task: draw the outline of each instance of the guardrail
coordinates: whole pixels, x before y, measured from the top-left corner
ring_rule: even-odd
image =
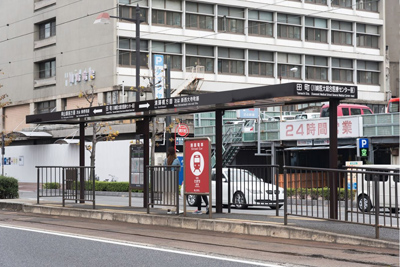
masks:
[[[37,170],[37,203],[39,204],[41,197],[62,197],[62,203],[65,207],[65,200],[74,200],[76,204],[78,200],[82,203],[89,201],[93,202],[93,208],[95,208],[95,182],[94,167],[66,166],[36,166]],[[81,178],[85,181],[81,184]]]
[[[394,168],[390,168],[380,169],[376,168],[368,170],[364,167],[357,168],[353,167],[345,170],[339,169],[327,169],[284,166],[284,182],[283,184],[285,193],[284,214],[284,222],[287,224],[288,215],[328,219],[366,225],[371,225],[375,227],[376,238],[379,238],[379,229],[382,227],[400,229],[399,224],[400,193],[399,170]],[[337,218],[331,219],[331,207],[337,207]],[[338,186],[336,190],[330,190],[332,179],[336,180]],[[337,205],[331,205],[331,199],[337,199]],[[337,195],[331,198],[330,193],[337,191]]]
[[[148,191],[148,198],[147,213],[150,213],[150,207],[154,207],[155,205],[164,206],[175,207],[176,214],[179,214],[179,174],[180,166],[147,166],[147,170],[149,175],[150,181]]]

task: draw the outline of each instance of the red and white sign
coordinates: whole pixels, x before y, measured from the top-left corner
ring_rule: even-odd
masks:
[[[202,138],[200,139],[186,139],[184,142],[184,172],[185,194],[210,194],[210,183],[211,163],[210,159],[211,153],[210,140],[207,138]]]
[[[189,132],[189,127],[185,124],[179,124],[177,127],[177,132],[179,136],[184,137],[188,136]]]
[[[316,119],[314,120],[292,120],[280,123],[280,140],[293,140],[308,139],[329,138],[329,119]],[[338,125],[337,132],[338,138],[351,138],[363,136],[362,129],[361,117],[338,117]]]

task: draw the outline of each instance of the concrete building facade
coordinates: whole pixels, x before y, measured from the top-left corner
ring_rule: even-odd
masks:
[[[25,124],[25,115],[72,109],[88,105],[79,95],[93,87],[98,105],[135,101],[135,48],[135,24],[122,19],[111,19],[109,25],[93,25],[95,18],[103,12],[126,18],[135,18],[135,6],[140,5],[143,22],[140,26],[141,43],[140,54],[140,81],[143,99],[153,97],[151,92],[153,56],[159,53],[171,61],[171,88],[175,89],[183,86],[203,91],[223,91],[263,85],[300,81],[358,85],[359,103],[375,105],[378,113],[387,100],[386,55],[385,0],[296,0],[238,1],[134,0],[23,0],[19,1],[3,0],[0,4],[0,74],[1,93],[7,94],[12,103],[1,111],[4,116],[1,126],[7,133],[37,126]],[[201,74],[201,80],[194,83],[193,70]],[[125,93],[122,98],[122,87]]]

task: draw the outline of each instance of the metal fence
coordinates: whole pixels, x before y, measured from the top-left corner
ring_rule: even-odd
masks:
[[[147,166],[147,169],[149,176],[150,181],[148,191],[148,200],[147,213],[150,213],[150,207],[154,207],[155,205],[164,206],[170,206],[175,207],[176,214],[179,214],[179,194],[180,190],[179,185],[179,174],[180,166]]]
[[[272,209],[277,209],[277,217],[279,213],[278,210],[284,205],[284,195],[283,188],[277,186],[276,176],[278,165],[230,165],[227,169],[223,169],[223,203],[228,203],[228,212],[231,212],[231,207],[232,205],[238,208],[245,208],[249,206],[268,206]],[[215,180],[215,173],[213,173],[212,179]]]
[[[327,169],[284,166],[284,179],[283,184],[285,193],[284,220],[286,225],[288,215],[327,219],[374,226],[376,233],[376,238],[379,238],[379,228],[383,227],[399,229],[399,208],[400,202],[399,197],[400,193],[399,170],[394,168],[387,168],[383,169],[362,167],[357,168],[353,167],[346,169]],[[331,190],[330,185],[333,184],[337,185],[336,190]],[[335,196],[331,197],[331,192],[337,192]],[[331,199],[337,200],[332,204]]]
[[[76,203],[79,201],[83,203],[89,201],[93,202],[93,208],[95,208],[95,190],[94,167],[66,166],[36,166],[37,170],[37,201],[38,205],[41,197],[62,197],[62,203],[65,207],[65,200],[72,200]],[[81,184],[81,178],[85,181]]]

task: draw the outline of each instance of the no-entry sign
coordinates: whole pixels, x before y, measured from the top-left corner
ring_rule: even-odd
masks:
[[[185,194],[210,194],[210,184],[211,164],[210,157],[211,155],[210,150],[211,152],[210,140],[207,138],[198,138],[194,139],[186,139],[184,142],[184,172]]]

